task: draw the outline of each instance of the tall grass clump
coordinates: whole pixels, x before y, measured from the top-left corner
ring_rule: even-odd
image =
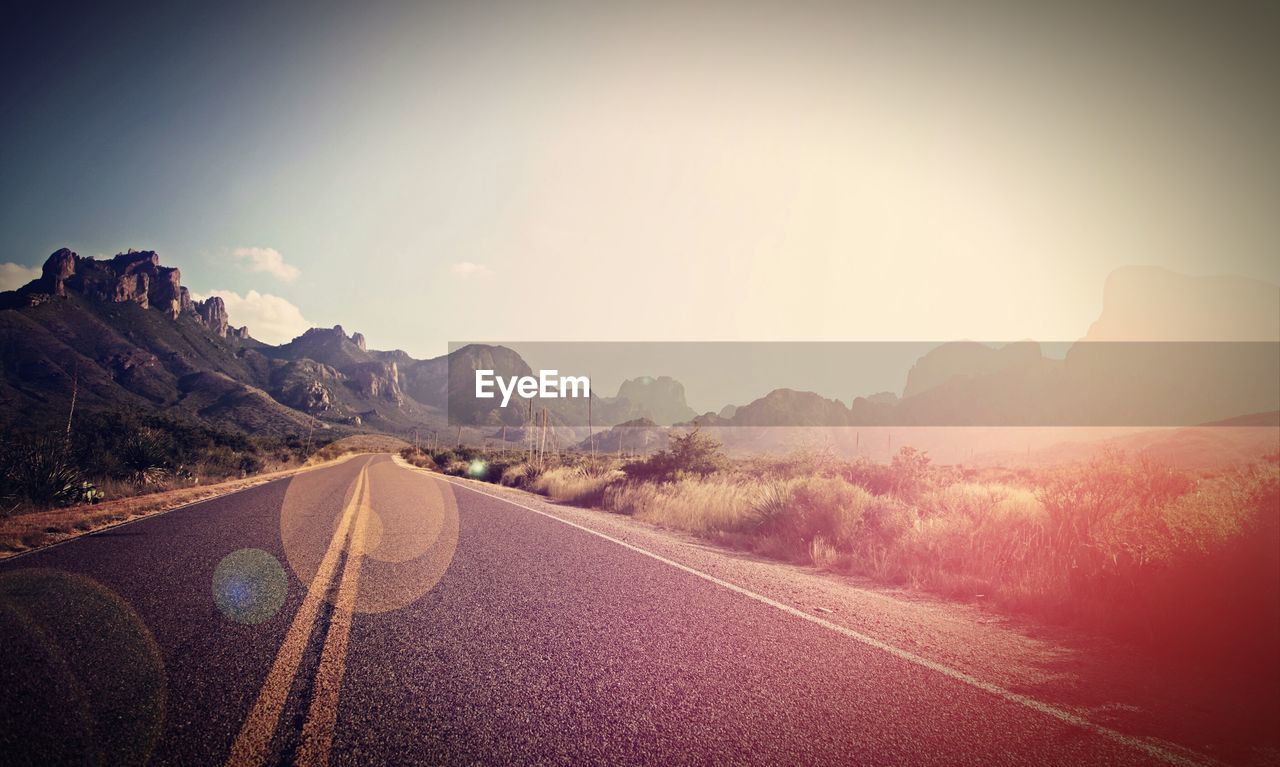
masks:
[[[809,558],[821,567],[880,572],[885,547],[901,536],[910,522],[908,508],[896,499],[874,495],[863,488],[835,477],[808,477],[786,480],[766,485],[756,499],[752,509],[761,551],[788,559]]]
[[[738,533],[747,531],[754,525],[753,506],[762,486],[755,481],[729,477],[711,477],[701,480],[687,478],[672,482],[660,483],[629,481],[613,483],[605,488],[602,506],[613,512],[632,516],[639,520],[669,528],[703,534]]]
[[[547,496],[554,500],[578,505],[594,507],[602,504],[607,487],[622,477],[621,472],[568,466],[555,468],[544,472],[529,485],[533,491]]]

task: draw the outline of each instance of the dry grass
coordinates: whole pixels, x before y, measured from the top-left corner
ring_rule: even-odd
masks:
[[[1087,463],[1018,471],[933,466],[925,454],[905,447],[890,464],[841,461],[823,450],[726,462],[714,442],[689,440],[685,450],[697,459],[697,471],[682,470],[675,450],[628,463],[568,454],[537,464],[462,448],[436,456],[446,472],[524,488],[562,502],[598,508],[770,557],[1021,611],[1169,646],[1200,645],[1222,655],[1226,636],[1235,651],[1248,645],[1255,660],[1268,644],[1280,644],[1280,461],[1273,455],[1247,467],[1200,475],[1107,453]]]
[[[621,482],[610,485],[603,493],[603,507],[614,512],[625,514],[655,525],[702,534],[743,531],[754,524],[753,504],[764,488],[759,482],[727,480],[715,476],[700,480],[687,478],[671,483]]]
[[[621,472],[606,470],[594,471],[581,467],[570,467],[566,466],[545,471],[530,483],[530,489],[547,496],[555,500],[585,506],[597,506],[602,502],[605,489],[622,478]]]
[[[1280,639],[1280,467],[1272,457],[1242,469],[1202,476],[1112,454],[1081,464],[1024,472],[930,467],[927,457],[912,451],[889,465],[842,463],[821,452],[746,461],[701,477],[668,471],[674,479],[635,478],[615,469],[593,469],[580,462],[545,469],[522,463],[506,466],[489,480],[522,486],[559,501],[595,507],[781,559],[1000,606],[1172,645],[1202,635],[1204,646],[1221,645],[1223,633],[1240,637],[1237,646]]]
[[[309,467],[295,467],[219,483],[190,486],[135,495],[92,505],[83,505],[19,514],[0,519],[0,559],[71,538],[129,520],[165,511],[306,471]],[[340,459],[331,459],[311,466],[326,465]]]
[[[314,453],[308,460],[308,465],[330,461],[341,456],[354,453],[398,453],[406,448],[412,447],[409,443],[399,438],[377,434],[357,434],[337,440],[326,445]]]

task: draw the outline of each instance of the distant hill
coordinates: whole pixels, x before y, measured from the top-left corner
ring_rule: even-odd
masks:
[[[1045,363],[1039,345],[1033,342],[1027,341],[996,347],[965,341],[943,344],[931,350],[918,360],[909,371],[902,398],[912,397],[959,379],[967,379],[1013,373],[1039,367]]]
[[[1234,425],[1212,424],[1197,426],[1146,430],[1132,434],[1099,440],[1066,441],[1024,454],[1015,452],[991,453],[978,457],[977,464],[1017,466],[1047,466],[1087,460],[1108,451],[1118,451],[1130,457],[1144,457],[1166,465],[1182,468],[1205,468],[1236,464],[1247,464],[1263,456],[1280,454],[1280,412],[1233,419]]]
[[[647,377],[628,379],[621,384],[617,396],[604,404],[613,406],[609,420],[616,422],[632,418],[647,418],[659,424],[669,425],[690,420],[697,414],[687,403],[683,384],[669,376]],[[627,414],[624,410],[633,411]]]
[[[516,396],[507,408],[465,396],[450,402],[449,392],[473,392],[475,369],[491,369],[506,377],[533,374],[519,354],[507,347],[473,344],[436,358],[417,360],[401,350],[370,350],[362,333],[348,334],[344,327],[313,328],[284,344],[273,346],[254,340],[249,328],[231,326],[221,297],[194,302],[177,268],[162,265],[154,251],[129,251],[108,259],[86,258],[62,248],[46,260],[40,277],[17,290],[0,293],[0,347],[4,354],[0,377],[0,423],[65,420],[74,388],[78,408],[91,410],[125,408],[171,412],[250,432],[280,435],[327,427],[338,432],[377,431],[400,434],[445,427],[452,406],[453,420],[477,426],[522,426],[528,418],[527,400]],[[627,380],[616,398],[593,395],[593,423],[601,427],[645,416],[666,424],[692,417],[681,383],[666,377]],[[565,400],[547,405],[551,425],[587,425],[585,400]]]
[[[1086,341],[1171,341],[1184,342],[1207,341],[1280,341],[1280,286],[1257,280],[1234,276],[1190,276],[1151,266],[1132,266],[1114,270],[1105,283],[1102,313],[1087,331]]]
[[[659,425],[649,418],[639,418],[618,424],[583,440],[576,445],[576,449],[587,452],[593,449],[600,454],[644,455],[666,448],[669,443],[669,429]]]
[[[443,422],[442,414],[405,396],[395,355],[368,351],[361,335],[347,336],[341,327],[311,330],[287,344],[274,347],[254,340],[248,328],[231,327],[221,297],[193,302],[177,268],[162,266],[154,251],[128,252],[103,260],[82,257],[64,248],[49,256],[39,278],[15,291],[0,293],[0,341],[4,364],[0,384],[0,422],[65,417],[74,387],[79,409],[133,408],[179,412],[222,426],[233,426],[248,432],[275,434],[306,432],[322,425],[342,431],[362,430],[405,431],[416,426]]]

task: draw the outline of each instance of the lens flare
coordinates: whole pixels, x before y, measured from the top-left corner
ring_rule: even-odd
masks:
[[[0,733],[4,733],[4,762],[10,764],[86,764],[143,765],[150,761],[165,718],[167,681],[162,656],[151,633],[139,614],[115,592],[83,575],[47,568],[15,570],[0,575],[0,645],[2,649],[0,711]]]
[[[235,551],[223,558],[214,571],[212,586],[213,598],[220,611],[227,617],[237,622],[251,625],[260,623],[274,616],[283,604],[287,591],[288,581],[283,568],[278,560],[268,552],[258,549],[247,548]]]
[[[403,468],[386,459],[367,462],[367,486],[357,494],[355,475],[365,459],[354,459],[348,472],[316,472],[300,474],[291,479],[281,510],[281,537],[289,568],[302,584],[311,584],[330,545],[339,516],[347,511],[364,522],[363,561],[353,610],[357,613],[381,613],[406,607],[430,591],[447,572],[458,544],[460,521],[453,486],[420,472]]]

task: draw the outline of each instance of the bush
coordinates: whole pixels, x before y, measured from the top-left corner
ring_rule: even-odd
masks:
[[[891,493],[894,487],[894,479],[892,471],[889,466],[877,463],[866,458],[860,458],[845,466],[841,474],[845,480],[866,490],[876,495],[885,495]]]
[[[599,506],[603,501],[605,493],[610,484],[620,480],[623,476],[620,472],[600,471],[593,471],[579,467],[559,467],[545,472],[531,484],[531,489],[558,501],[587,506]]]
[[[670,436],[670,447],[657,452],[647,458],[634,461],[623,466],[622,470],[629,479],[660,482],[673,481],[684,476],[697,476],[702,477],[728,469],[728,460],[721,451],[721,442],[695,429],[687,433]]]
[[[811,477],[774,483],[763,488],[752,507],[757,523],[757,533],[773,540],[773,545],[788,548],[798,555],[816,548],[828,552],[821,558],[831,561],[839,559],[848,564],[882,554],[883,549],[901,537],[911,523],[909,509],[894,499],[874,496],[863,488],[833,477]],[[836,550],[847,557],[834,557]]]
[[[456,458],[442,465],[442,469],[445,474],[456,476],[468,476],[470,465],[469,461],[460,460]]]
[[[756,525],[751,505],[762,489],[758,483],[725,477],[709,477],[705,479],[684,479],[668,483],[639,482],[630,480],[611,483],[606,487],[602,501],[603,508],[617,513],[629,515],[646,522],[701,534],[744,533]]]
[[[41,508],[69,505],[82,502],[96,502],[102,496],[95,487],[84,479],[75,464],[64,440],[46,437],[26,440],[7,451],[0,490],[5,496],[5,514],[10,513],[24,501]]]
[[[433,471],[438,469],[437,464],[430,454],[425,451],[411,447],[405,447],[400,451],[399,455],[409,464],[419,468],[424,468]]]
[[[447,448],[438,448],[427,453],[437,466],[445,466],[456,461],[461,460],[454,450]]]
[[[542,468],[530,462],[519,462],[505,467],[499,478],[500,485],[523,488],[531,488],[541,476],[543,472]]]

